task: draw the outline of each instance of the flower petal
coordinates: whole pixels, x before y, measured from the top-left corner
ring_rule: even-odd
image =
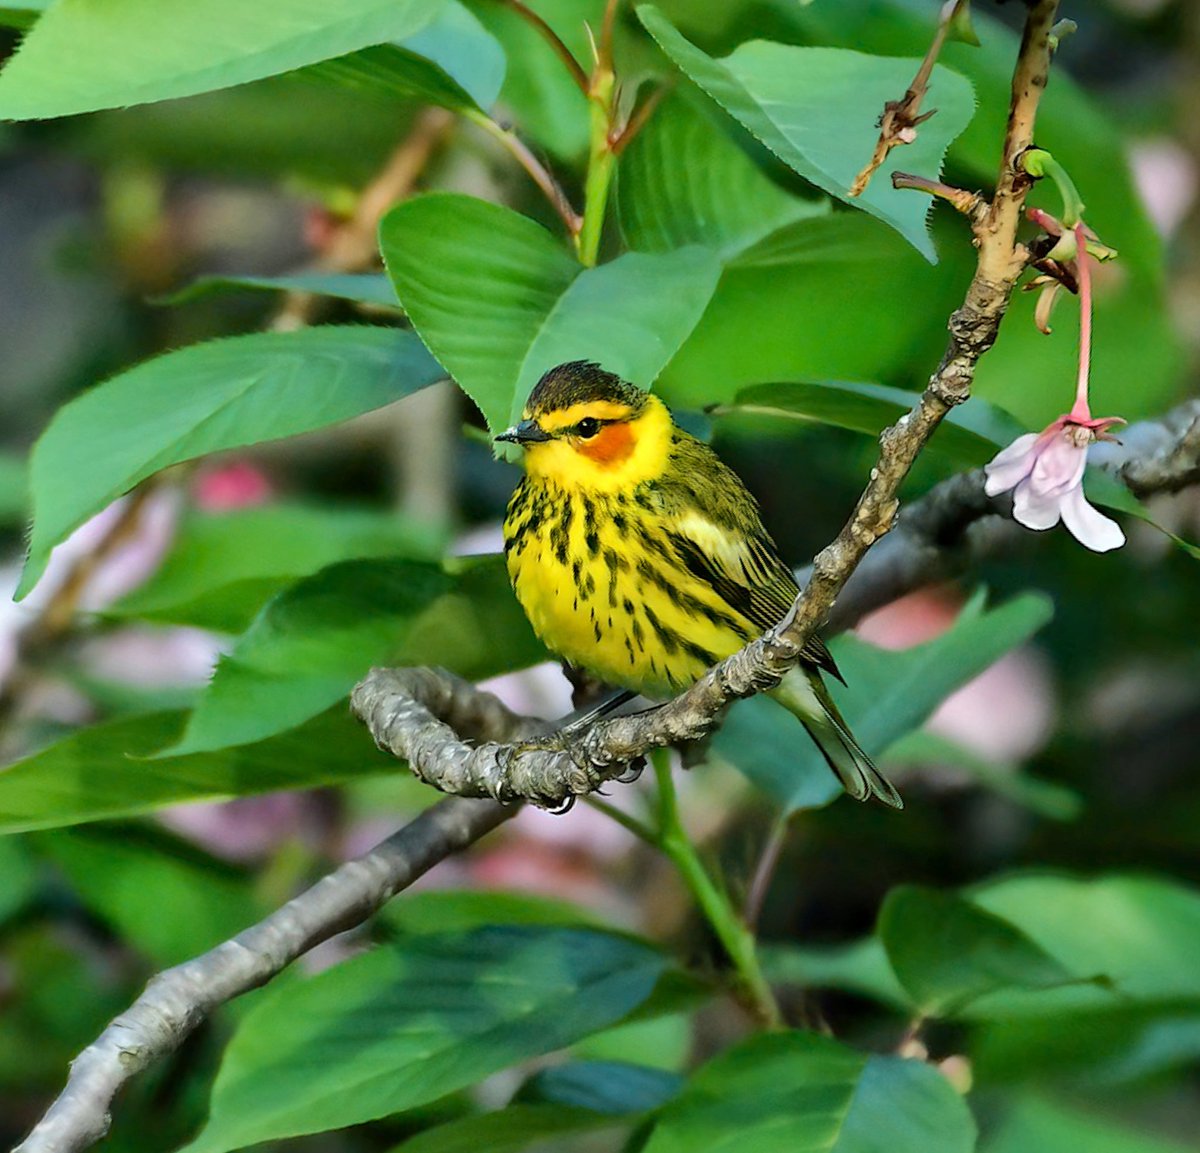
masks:
[[[1125,542],[1125,536],[1116,522],[1100,513],[1087,502],[1080,486],[1069,491],[1063,498],[1060,506],[1062,519],[1065,526],[1078,541],[1086,547],[1097,552],[1105,552],[1122,546]]]
[[[1080,485],[1086,462],[1086,446],[1078,446],[1071,438],[1069,430],[1063,430],[1048,439],[1045,445],[1038,454],[1029,478],[1034,490],[1044,496],[1060,496]]]
[[[1019,437],[994,457],[985,467],[986,478],[985,493],[989,496],[995,496],[1012,488],[1025,478],[1032,469],[1035,457],[1032,451],[1039,437],[1037,433],[1029,433]]]
[[[1019,484],[1014,492],[1013,511],[1014,520],[1028,528],[1041,531],[1051,528],[1059,522],[1061,495],[1056,493],[1046,494],[1036,491],[1028,478]]]

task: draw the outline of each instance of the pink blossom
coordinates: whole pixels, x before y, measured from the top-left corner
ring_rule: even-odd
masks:
[[[274,489],[268,477],[253,464],[245,460],[233,460],[218,467],[201,471],[193,485],[196,504],[207,511],[219,511],[263,505],[274,497]]]
[[[1029,644],[1011,651],[944,700],[927,722],[926,728],[999,767],[1025,760],[1044,746],[1052,730],[1056,710],[1054,686],[1043,659]],[[918,590],[868,615],[855,627],[855,635],[883,649],[900,650],[931,641],[952,627],[962,607],[963,596],[948,585]]]
[[[1089,238],[1094,236],[1080,220],[1069,232],[1049,215],[1031,210],[1029,215],[1059,239],[1063,258],[1076,261],[1081,310],[1078,378],[1074,406],[1039,434],[1030,433],[1019,437],[986,465],[985,493],[990,496],[1013,490],[1013,518],[1028,528],[1045,531],[1062,521],[1075,538],[1093,551],[1104,552],[1124,545],[1125,538],[1120,526],[1088,504],[1081,488],[1088,446],[1096,439],[1110,439],[1108,428],[1124,421],[1118,417],[1093,418],[1088,405],[1092,314]]]
[[[1121,418],[1110,417],[1094,419],[1066,414],[1060,417],[1039,434],[1030,433],[1018,438],[987,465],[985,490],[989,497],[1013,489],[1013,516],[1021,524],[1035,530],[1049,529],[1061,520],[1076,539],[1093,551],[1104,552],[1121,546],[1126,540],[1119,526],[1088,503],[1081,488],[1088,445]]]

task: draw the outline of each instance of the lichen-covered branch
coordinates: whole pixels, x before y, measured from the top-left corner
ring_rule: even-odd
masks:
[[[345,865],[256,926],[202,956],[166,972],[75,1061],[67,1088],[18,1153],[44,1153],[84,1149],[106,1132],[108,1107],[122,1083],[173,1049],[217,1006],[263,983],[317,943],[359,923],[438,861],[478,840],[520,809],[486,800],[454,799],[442,802],[364,856]],[[477,767],[473,754],[513,747],[498,742],[535,738],[546,724],[514,714],[494,697],[447,673],[431,669],[377,670],[355,691],[355,704],[381,743],[416,757],[428,779],[452,779],[464,786]],[[952,477],[906,508],[898,528],[873,549],[846,585],[829,623],[836,631],[911,590],[961,573],[999,534],[1011,541],[1028,534],[1008,519],[1011,505],[1008,497],[987,498],[981,470]],[[1142,478],[1142,495],[1177,491],[1200,480],[1200,399],[1193,399],[1160,418],[1129,425],[1118,444],[1095,446],[1096,463],[1115,475]],[[559,751],[530,759],[542,774],[532,794],[554,800],[576,795],[576,754]],[[636,730],[657,714],[645,714],[598,726],[615,732],[628,744],[638,740]],[[607,780],[621,770],[615,741]],[[494,752],[485,753],[477,764],[487,766]],[[560,771],[562,786],[551,784]]]
[[[1113,473],[1126,484],[1136,497],[1141,498],[1158,493],[1173,493],[1200,482],[1200,399],[1179,406],[1161,421],[1140,423],[1123,430],[1118,442],[1100,442],[1094,447],[1090,459]]]
[[[449,799],[432,808],[359,859],[349,861],[258,924],[199,957],[156,975],[131,1007],[112,1021],[98,1038],[73,1061],[68,1082],[62,1093],[15,1153],[65,1153],[86,1148],[102,1138],[109,1128],[109,1109],[116,1094],[129,1079],[173,1050],[220,1005],[266,982],[313,946],[348,928],[358,925],[398,892],[443,859],[475,842],[519,810],[477,800]]]
[[[406,761],[420,779],[456,796],[491,797],[506,803],[523,798],[543,807],[560,807],[627,772],[627,764],[653,745],[701,738],[718,722],[720,707],[736,696],[749,695],[758,683],[773,684],[772,672],[759,672],[753,660],[721,665],[697,685],[705,691],[698,705],[682,709],[677,700],[656,710],[530,740],[523,745],[477,744],[460,739],[455,719],[503,705],[448,672],[430,669],[374,669],[354,691],[352,705],[380,746]],[[1028,532],[1011,521],[1011,494],[987,497],[983,470],[975,470],[948,478],[906,509],[896,528],[871,551],[849,579],[828,617],[828,631],[837,632],[911,591],[961,575],[982,556]],[[1162,417],[1128,426],[1119,442],[1093,448],[1094,463],[1121,479],[1137,477],[1139,496],[1175,491],[1200,481],[1200,401],[1185,402]],[[796,573],[802,587],[811,579],[811,568]],[[694,689],[679,700],[691,700]]]
[[[456,719],[506,709],[497,699],[444,670],[424,668],[380,669],[373,669],[353,691],[351,708],[367,725],[379,746],[406,761],[416,776],[443,791],[457,796],[488,797],[505,804],[524,799],[545,808],[560,808],[577,797],[597,790],[604,782],[627,772],[627,760],[608,759],[602,750],[593,758],[575,760],[570,754],[570,734],[560,734],[516,745],[493,742],[476,743],[463,740]]]
[[[698,739],[713,729],[722,710],[732,701],[775,687],[799,658],[805,643],[825,622],[845,584],[874,543],[891,530],[897,514],[899,487],[947,412],[968,398],[977,362],[993,343],[1029,254],[1016,238],[1021,209],[1030,181],[1018,164],[1021,154],[1032,145],[1036,110],[1047,81],[1051,53],[1050,36],[1059,0],[1031,1],[1012,86],[1009,116],[996,192],[990,202],[980,199],[971,217],[978,253],[977,266],[963,304],[949,319],[950,340],[942,361],[914,408],[880,435],[880,456],[851,516],[835,540],[816,557],[809,580],[783,622],[711,670],[677,698],[649,712],[602,721],[580,733],[555,734],[516,748],[457,748],[444,730],[434,729],[436,742],[425,743],[407,711],[398,736],[372,724],[375,741],[404,757],[418,776],[444,789],[474,796],[525,797],[536,804],[554,808],[618,775],[653,748]],[[355,708],[370,702],[376,711],[381,674],[377,670],[356,695]]]

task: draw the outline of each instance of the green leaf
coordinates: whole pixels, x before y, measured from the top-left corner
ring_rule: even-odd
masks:
[[[493,432],[506,427],[541,374],[560,362],[590,358],[642,387],[648,388],[700,319],[716,285],[721,267],[714,255],[697,247],[664,254],[627,253],[606,265],[584,271],[540,225],[505,208],[466,196],[441,194],[421,197],[396,206],[382,221],[381,240],[385,261],[400,300],[430,350],[479,406]]]
[[[678,1075],[647,1067],[615,1062],[572,1062],[543,1069],[521,1087],[517,1099],[502,1110],[465,1117],[429,1129],[399,1146],[402,1153],[476,1153],[482,1147],[490,1153],[513,1153],[542,1143],[604,1129],[627,1128],[642,1121],[642,1115],[661,1106],[678,1092],[684,1079]]]
[[[381,910],[380,918],[390,928],[408,934],[432,934],[454,932],[499,925],[598,926],[598,920],[592,912],[566,902],[525,893],[496,890],[439,890],[409,893],[403,901],[392,901]]]
[[[1088,880],[1050,874],[1029,874],[1005,878],[970,890],[971,903],[1013,924],[1066,969],[1079,976],[1100,973],[1110,977],[1120,997],[1144,1002],[1189,1001],[1200,1005],[1200,968],[1194,962],[1200,951],[1200,892],[1176,883],[1150,877],[1117,875]],[[1045,1012],[1040,995],[1015,994],[985,1002],[989,1013]],[[1062,990],[1053,995],[1057,1004],[1112,1004],[1112,995],[1102,989],[1082,987]]]
[[[846,944],[822,946],[771,945],[762,947],[761,958],[768,979],[774,983],[795,985],[802,988],[837,989],[869,998],[910,1014],[913,1003],[893,971],[881,942],[875,936]]]
[[[260,79],[418,32],[439,17],[441,0],[345,0],[334,7],[314,0],[280,0],[266,7],[229,0],[57,0],[38,21],[0,75],[0,117],[13,120],[44,119],[186,96]]]
[[[829,212],[826,200],[806,200],[791,194],[772,181],[693,98],[679,92],[665,101],[622,156],[619,169],[618,206],[622,233],[628,245],[635,250],[661,252],[696,244],[711,248],[724,259],[731,258],[788,223]]]
[[[302,78],[336,83],[369,94],[439,106],[460,112],[485,110],[497,100],[505,76],[506,60],[503,48],[468,10],[453,0],[443,0],[431,22],[396,43],[377,45],[321,63],[299,74]]]
[[[800,220],[777,231],[730,262],[699,325],[665,371],[655,390],[676,408],[700,408],[730,401],[747,385],[776,380],[897,380],[897,365],[911,372],[911,386],[920,387],[944,350],[946,317],[961,303],[962,285],[971,273],[957,252],[935,269],[894,231],[864,213],[837,212],[831,215]],[[917,301],[921,307],[897,307],[897,301]]]
[[[241,1021],[214,1085],[210,1120],[187,1153],[218,1153],[262,1141],[342,1127],[401,1112],[438,1099],[507,1066],[562,1047],[628,1014],[650,995],[665,963],[662,955],[632,940],[585,930],[508,927],[442,937],[422,936],[356,957],[305,982],[268,992]]]
[[[27,487],[27,471],[24,459],[14,453],[0,452],[0,525],[13,525],[21,523],[27,515],[28,508]]]
[[[271,601],[228,655],[221,656],[209,686],[198,701],[181,740],[161,755],[175,756],[254,742],[303,722],[337,702],[372,665],[421,663],[407,658],[405,645],[417,618],[451,587],[451,580],[439,566],[380,558],[337,563],[300,582]]]
[[[140,715],[85,728],[0,771],[0,834],[58,827],[139,814],[185,801],[208,800],[332,784],[397,771],[399,762],[375,749],[358,724],[341,707],[287,733],[256,745],[220,752],[151,760],[145,758],[178,739],[185,715],[177,712]]]
[[[971,83],[943,66],[935,66],[929,87],[939,113],[919,128],[916,142],[890,153],[860,198],[849,197],[849,186],[871,156],[878,138],[878,119],[887,101],[901,98],[911,83],[921,61],[874,56],[833,48],[801,48],[765,41],[748,41],[720,61],[708,56],[676,31],[657,8],[646,4],[637,10],[644,25],[678,66],[783,161],[814,185],[890,224],[933,264],[937,256],[927,229],[928,197],[891,188],[891,173],[900,169],[938,176],[947,147],[970,123],[975,105]]]
[[[974,1031],[970,1052],[976,1079],[980,1085],[1012,1082],[1107,1087],[1144,1084],[1147,1080],[1193,1068],[1200,1057],[1200,1010],[1192,1005],[1125,1003],[1114,1000],[1106,1006],[1047,1008],[1043,1016],[1002,1016],[981,1023]],[[1059,997],[1058,993],[1046,992],[1044,998]]]
[[[917,393],[882,385],[840,382],[786,383],[759,384],[739,391],[732,405],[719,411],[721,415],[745,412],[781,418],[827,424],[874,436],[913,407],[920,397]],[[950,412],[935,434],[930,447],[966,467],[980,466],[1026,431],[1022,425],[1000,408],[974,397]]]
[[[68,834],[40,834],[36,839],[38,850],[55,862],[86,907],[162,968],[180,963],[237,934],[269,911],[253,895],[248,877],[203,856],[200,852],[159,831],[134,827],[74,829]],[[167,909],[186,910],[186,916],[163,916]]]
[[[696,1006],[712,993],[693,984],[676,990],[659,989],[653,1003],[644,1007],[635,1019],[591,1035],[578,1043],[574,1049],[575,1057],[595,1062],[631,1062],[637,1065],[672,1071],[686,1068],[695,1044],[693,1014]],[[683,1005],[685,1011],[674,1011]]]
[[[1007,1114],[1001,1124],[980,1147],[980,1153],[1093,1153],[1186,1153],[1191,1147],[1116,1123],[1107,1106],[1087,1111],[1077,1106],[1068,1107],[1031,1094],[1020,1097],[1016,1107]]]
[[[605,264],[582,272],[569,286],[536,331],[516,379],[508,421],[517,421],[529,393],[547,368],[576,359],[595,360],[624,379],[648,389],[700,319],[716,287],[721,267],[714,254],[703,248],[691,247],[660,254],[628,252]]]
[[[30,465],[34,518],[29,554],[16,596],[25,596],[43,572],[52,547],[92,515],[145,478],[166,467],[213,452],[293,435],[339,422],[407,396],[444,375],[411,332],[381,328],[330,325],[286,333],[259,333],[209,342],[159,356],[97,386],[61,408],[34,447]]]
[[[541,1100],[611,1115],[646,1112],[660,1108],[678,1094],[685,1080],[680,1074],[665,1069],[621,1061],[592,1061],[575,1061],[541,1070],[522,1087],[519,1094],[521,1100]]]
[[[0,7],[0,25],[11,27],[24,30],[32,26],[45,10],[49,7],[51,0],[19,0],[15,3],[11,1]]]
[[[478,1153],[482,1148],[491,1153],[518,1153],[532,1146],[554,1141],[561,1142],[603,1129],[611,1129],[621,1124],[620,1119],[586,1109],[568,1108],[556,1105],[514,1104],[496,1111],[464,1117],[428,1129],[398,1146],[394,1153]]]
[[[396,514],[367,509],[275,504],[219,513],[192,512],[182,521],[167,557],[149,581],[106,610],[106,615],[139,618],[240,633],[268,599],[293,581],[341,560],[377,556],[432,560],[441,555],[444,535],[426,526],[412,524]]]
[[[678,1099],[665,1108],[645,1147],[646,1153],[796,1153],[879,1153],[972,1153],[976,1127],[964,1102],[942,1075],[923,1062],[865,1054],[824,1036],[795,1032],[781,1034],[760,1034],[726,1051],[701,1068]]]
[[[975,888],[966,894],[974,904],[1010,922],[1067,970],[1081,977],[1103,974],[1111,987],[1081,984],[1038,992],[998,991],[973,1003],[965,1015],[984,1022],[971,1050],[981,1080],[1020,1078],[1088,1079],[1100,1085],[1140,1080],[1195,1061],[1200,1052],[1200,975],[1194,962],[1200,945],[1200,891],[1152,877],[1119,874],[1091,879],[1035,873],[1007,877]]]
[[[834,640],[832,647],[849,687],[832,686],[840,708],[866,751],[881,754],[895,741],[923,724],[946,696],[984,670],[1008,651],[1023,643],[1051,618],[1051,604],[1044,595],[1026,594],[985,613],[981,595],[967,604],[950,630],[933,640],[902,651],[881,650],[847,635]],[[713,753],[745,773],[789,812],[825,804],[842,792],[815,746],[799,732],[795,719],[766,698],[758,697],[735,704],[712,744]]]
[[[458,194],[434,194],[415,198],[397,206],[381,221],[380,240],[385,263],[399,299],[426,345],[480,408],[493,431],[504,428],[512,408],[516,379],[534,336],[581,269],[564,247],[537,223],[506,208]]]
[[[435,566],[385,558],[367,559],[337,563],[299,582],[270,601],[227,656],[221,658],[210,684],[197,703],[181,741],[160,755],[173,756],[251,743],[299,724],[340,700],[373,665],[437,664],[474,679],[530,663],[544,655],[512,595],[501,564],[494,558],[468,565],[455,580]]]
[[[185,287],[161,299],[158,303],[175,306],[218,294],[241,290],[310,293],[378,307],[398,308],[398,303],[389,281],[384,274],[302,273],[293,275],[269,277],[218,275],[200,277]]]
[[[927,730],[919,730],[909,733],[891,745],[883,759],[885,769],[894,766],[947,766],[967,775],[979,785],[1045,819],[1059,821],[1073,821],[1079,817],[1084,807],[1082,797],[1072,789],[1028,774],[1015,764],[997,763],[958,742]]]
[[[924,1016],[955,1016],[969,1003],[988,993],[1012,988],[1037,990],[1071,984],[1078,978],[1010,923],[957,895],[918,886],[901,886],[890,891],[882,907],[877,930],[895,974]]]

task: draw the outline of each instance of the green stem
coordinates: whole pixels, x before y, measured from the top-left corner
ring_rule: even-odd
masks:
[[[602,813],[623,827],[644,842],[657,848],[659,844],[659,838],[657,832],[647,824],[637,818],[598,798],[594,795],[590,795],[584,798],[586,803],[592,808]]]
[[[659,792],[659,845],[674,865],[733,964],[744,1001],[766,1028],[776,1030],[784,1027],[779,1006],[760,966],[754,934],[741,919],[725,893],[710,876],[682,825],[668,752],[660,748],[651,755]]]
[[[1072,229],[1082,218],[1085,207],[1077,188],[1066,171],[1046,149],[1033,148],[1026,151],[1021,158],[1021,163],[1027,173],[1035,178],[1048,177],[1055,183],[1063,202],[1062,222],[1066,229]]]
[[[613,72],[597,65],[589,88],[590,116],[590,139],[588,167],[585,183],[585,200],[582,223],[576,241],[579,260],[587,267],[594,267],[598,259],[599,247],[616,160],[610,138],[613,121],[613,109],[615,90],[615,78]]]

